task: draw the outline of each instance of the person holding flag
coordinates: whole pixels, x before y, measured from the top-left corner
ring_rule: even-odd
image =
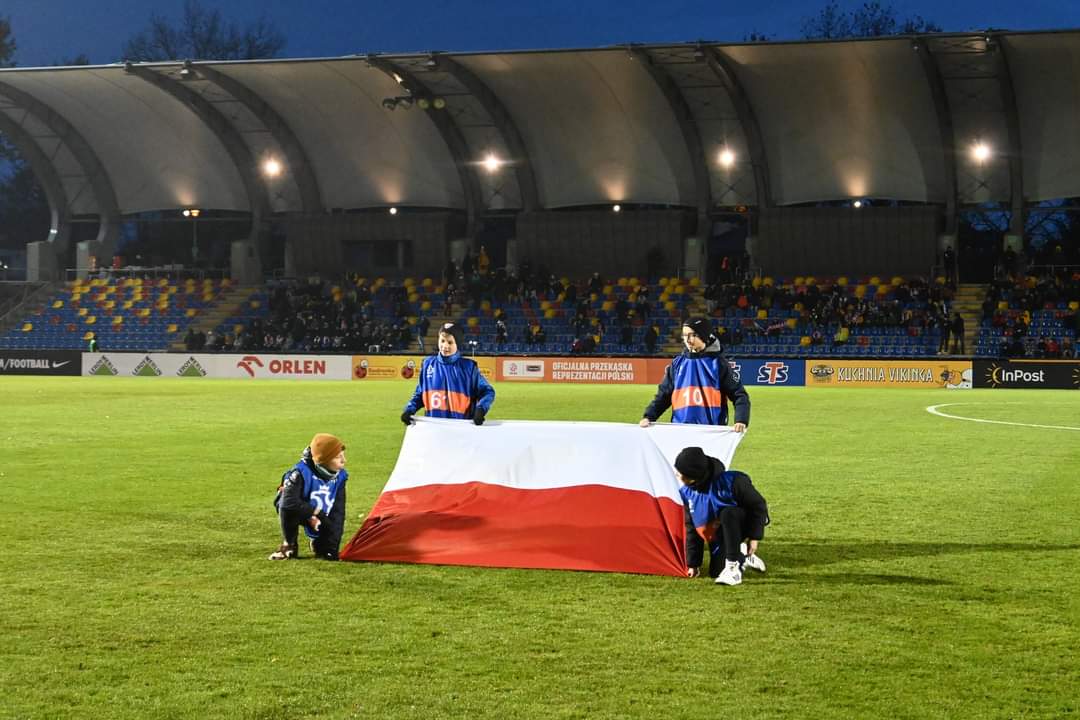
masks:
[[[474,360],[463,357],[460,351],[465,336],[460,325],[451,322],[440,326],[438,338],[438,352],[423,361],[415,392],[401,414],[401,421],[407,426],[413,423],[412,418],[421,407],[425,408],[427,417],[461,419],[471,420],[476,425],[482,425],[495,399],[495,390],[483,376]]]
[[[644,428],[655,422],[670,407],[672,411],[671,422],[676,423],[716,425],[726,425],[728,420],[728,398],[733,402],[735,413],[733,430],[743,433],[750,422],[750,399],[737,374],[733,371],[712,331],[711,322],[706,318],[686,319],[682,327],[682,338],[685,349],[667,368],[653,400],[645,410],[639,424]]]

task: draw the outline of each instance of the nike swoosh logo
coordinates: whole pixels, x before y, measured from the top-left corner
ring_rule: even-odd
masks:
[[[58,368],[70,363],[72,361],[63,361],[61,362],[53,361],[52,366],[53,369]]]

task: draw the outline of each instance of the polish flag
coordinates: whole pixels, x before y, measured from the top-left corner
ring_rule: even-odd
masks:
[[[342,560],[603,571],[686,576],[683,506],[672,462],[684,447],[699,446],[729,466],[742,435],[724,427],[656,423],[648,428],[628,424],[581,422],[491,421],[480,427],[461,420],[418,418],[407,430],[394,471],[370,514],[341,554]]]

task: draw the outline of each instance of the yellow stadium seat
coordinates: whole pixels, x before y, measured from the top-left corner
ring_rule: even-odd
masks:
[[[22,331],[25,332],[31,332],[33,329],[33,324],[29,322],[26,322],[22,327]]]
[[[631,287],[636,287],[639,285],[639,281],[637,277],[632,277],[627,279],[627,284]]]
[[[861,298],[865,297],[867,290],[866,285],[858,284],[855,289],[854,294],[856,298]]]
[[[613,310],[615,304],[614,301],[607,300],[602,303],[601,310],[607,312]]]
[[[790,329],[795,329],[798,323],[796,318],[789,318],[785,321],[785,325]]]
[[[609,284],[603,287],[602,292],[604,296],[610,296],[614,290],[614,286]]]
[[[793,305],[794,310],[801,313],[805,308],[804,304],[800,302],[798,302]]]
[[[894,276],[891,280],[891,285],[894,287],[900,287],[903,283],[903,278],[899,276]]]
[[[636,303],[638,298],[638,297],[637,293],[630,293],[628,297],[628,301],[631,303]]]
[[[879,285],[877,289],[877,295],[886,295],[892,290],[891,286],[885,285]]]
[[[88,325],[92,325],[96,323],[96,316],[90,316],[86,317],[85,322]]]
[[[800,346],[808,346],[811,344],[811,340],[810,336],[805,336],[805,335],[800,338]]]
[[[468,327],[477,327],[479,324],[479,319],[475,317],[468,317],[466,323]]]
[[[668,301],[663,304],[664,309],[670,312],[677,310],[677,303],[673,301]]]
[[[404,287],[409,288],[414,287],[416,283],[415,278],[409,277],[404,279],[403,284]]]
[[[880,277],[876,276],[874,276],[869,279],[869,283],[867,284],[876,285],[880,285],[881,283]]]
[[[87,331],[84,335],[82,339],[87,341],[94,338],[95,334],[91,331]]]
[[[431,302],[426,300],[421,303],[420,308],[423,311],[430,311],[432,306]]]
[[[552,306],[550,301],[545,300],[540,303],[540,309],[543,310],[547,310],[551,308]]]
[[[805,279],[805,284],[808,286],[816,285],[817,281],[815,277],[811,276],[807,276]]]
[[[175,333],[177,330],[177,325],[174,323],[170,323],[167,327],[167,333]]]
[[[848,278],[845,276],[841,276],[837,279],[836,284],[841,287],[847,287],[848,283]]]
[[[223,278],[220,283],[221,287],[229,287],[233,284],[230,278]]]
[[[625,287],[628,283],[628,279],[625,277],[621,277],[616,280],[616,285],[620,287]]]
[[[492,309],[490,301],[486,300],[485,300],[483,301],[482,301],[480,306],[482,310],[483,310],[487,311]]]
[[[411,302],[418,302],[420,297],[419,294],[414,292],[415,293],[410,293],[408,296],[408,301]]]
[[[88,313],[89,312],[87,308],[80,308],[77,314],[81,317],[85,317]]]
[[[667,303],[670,299],[670,293],[666,292],[662,292],[658,299],[662,303]]]
[[[197,310],[195,309],[187,309],[185,312],[185,316],[189,318],[193,317],[197,314]]]
[[[70,299],[74,302],[81,300],[82,297],[82,293],[74,292],[73,293]]]
[[[763,278],[762,284],[767,287],[771,287],[775,285],[775,280],[771,276],[767,276]]]
[[[762,279],[759,277],[754,277],[751,282],[752,287],[757,288],[761,287],[762,283]]]
[[[124,319],[123,316],[114,316],[112,320],[112,325],[117,326],[122,324]]]
[[[1080,301],[1071,301],[1068,306],[1070,310],[1076,311],[1080,310]]]
[[[756,316],[758,320],[766,320],[768,317],[768,311],[765,308],[759,309]]]
[[[1007,310],[1008,308],[1008,301],[1003,300],[998,302],[997,307],[998,310]]]
[[[145,318],[150,316],[150,312],[151,312],[149,308],[140,308],[136,314],[139,317]]]
[[[406,319],[410,326],[411,325],[416,325],[417,323],[419,318],[416,316],[410,316]]]
[[[552,309],[544,310],[544,319],[551,319],[556,317],[556,310]],[[474,320],[471,317],[470,320]]]
[[[64,304],[62,300],[57,300],[53,302],[52,307],[55,308],[62,308]]]
[[[590,324],[593,326],[598,326],[599,324],[599,319],[594,317],[590,319]]]
[[[565,293],[559,293],[557,296],[556,301],[560,303],[564,302],[566,297]]]
[[[946,280],[944,276],[937,276],[934,281],[937,285],[944,286],[946,282]]]
[[[428,277],[429,278],[424,278],[421,284],[423,288],[430,288],[433,284],[433,283],[432,279]]]
[[[701,282],[700,278],[696,277],[693,277],[689,282],[690,287],[694,287],[695,288],[700,286]]]
[[[109,300],[104,303],[104,307],[108,309],[112,309],[116,307],[116,302],[113,300]]]

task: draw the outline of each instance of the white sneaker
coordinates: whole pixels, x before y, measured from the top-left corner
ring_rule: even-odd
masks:
[[[760,557],[755,554],[753,555],[747,555],[743,564],[743,569],[749,568],[757,571],[763,573],[766,571],[766,565]]]
[[[738,561],[726,561],[724,569],[716,579],[714,583],[732,586],[741,584],[742,580],[742,574]]]

